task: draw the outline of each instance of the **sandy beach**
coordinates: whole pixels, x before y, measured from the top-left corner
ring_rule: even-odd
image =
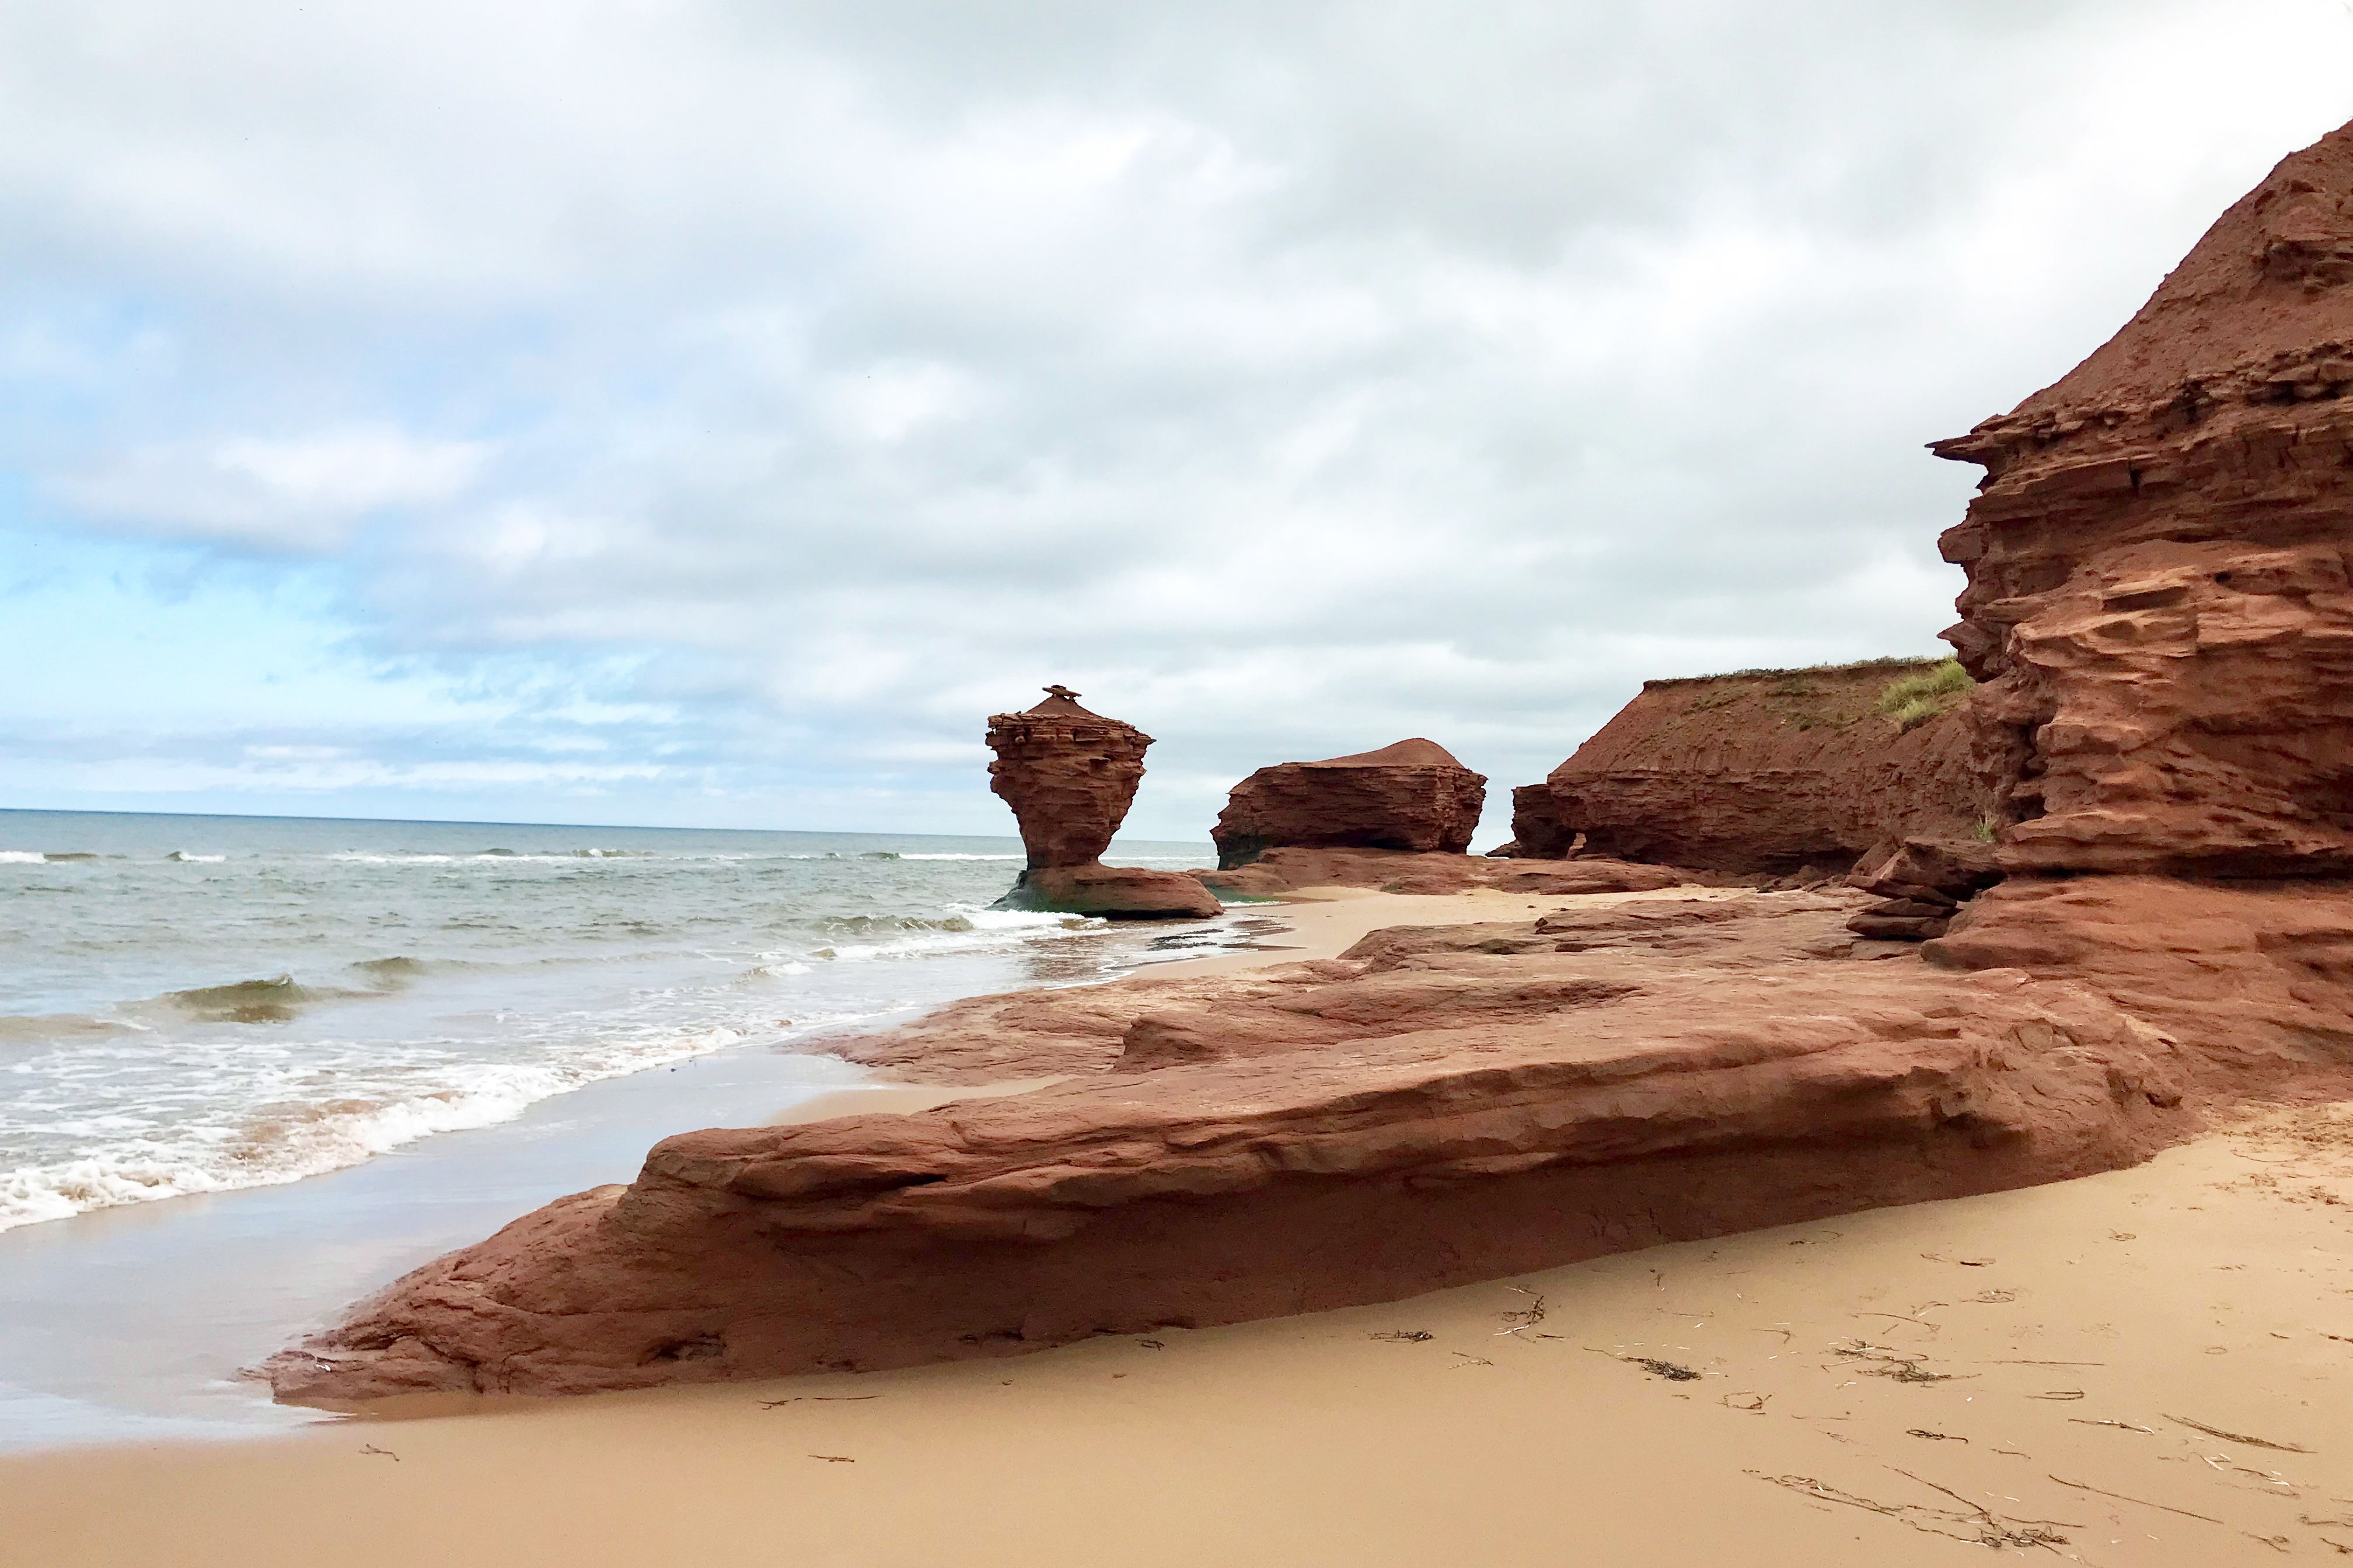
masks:
[[[14,1561],[48,1564],[352,1564],[781,1561],[816,1564],[1281,1563],[1331,1565],[1535,1563],[1868,1564],[1962,1560],[1987,1541],[2097,1564],[2260,1563],[2353,1542],[2353,1290],[2343,1205],[2353,1199],[2353,1120],[2308,1110],[2171,1151],[2139,1169],[2052,1186],[1651,1250],[1394,1304],[1190,1333],[1104,1340],[1015,1361],[514,1405],[483,1415],[327,1425],[290,1438],[56,1453],[0,1462]]]
[[[12,1560],[46,1564],[546,1562],[636,1563],[716,1558],[835,1564],[1544,1562],[1831,1563],[1922,1563],[1993,1544],[2094,1563],[2261,1562],[2353,1544],[2353,1268],[2344,1245],[2353,1187],[2353,1118],[2329,1107],[2272,1113],[2106,1176],[1644,1251],[1383,1305],[1196,1331],[1111,1337],[1018,1359],[549,1401],[322,1424],[290,1436],[55,1451],[0,1460]],[[1377,926],[1516,918],[1562,903],[1485,892],[1443,897],[1352,894],[1294,902],[1267,950],[1182,965],[1192,972],[1330,954]],[[921,1109],[959,1090],[843,1090],[796,1115]]]

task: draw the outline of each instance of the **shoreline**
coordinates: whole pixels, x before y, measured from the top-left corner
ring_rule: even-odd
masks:
[[[2144,1165],[2073,1181],[1650,1249],[1385,1304],[1198,1331],[1109,1336],[1019,1359],[483,1405],[478,1414],[335,1422],[252,1442],[131,1444],[0,1458],[0,1500],[23,1551],[52,1568],[138,1561],[263,1568],[334,1554],[353,1563],[681,1561],[794,1545],[796,1560],[833,1563],[1080,1563],[1116,1539],[1123,1561],[1366,1564],[1533,1561],[1581,1552],[1609,1563],[1883,1563],[2000,1531],[2052,1532],[2062,1560],[2107,1563],[2261,1562],[2353,1531],[2297,1523],[2353,1510],[2341,1457],[2353,1449],[2353,1263],[2342,1246],[2353,1184],[2353,1120],[2342,1106],[2272,1113],[2167,1151]]]
[[[842,1029],[884,1027],[963,998],[1026,984],[1045,989],[1079,974],[1149,973],[1146,932],[1113,928],[1026,950],[924,954],[907,982],[944,994],[908,1009],[797,1038],[782,1050],[754,1041],[576,1087],[531,1102],[507,1120],[434,1134],[299,1180],[110,1206],[0,1232],[0,1453],[34,1453],[66,1445],[164,1436],[240,1440],[315,1421],[318,1413],[270,1403],[267,1389],[236,1374],[428,1259],[469,1244],[563,1194],[634,1177],[652,1143],[682,1129],[756,1124],[764,1115],[860,1089],[875,1074],[822,1050],[822,1041]]]

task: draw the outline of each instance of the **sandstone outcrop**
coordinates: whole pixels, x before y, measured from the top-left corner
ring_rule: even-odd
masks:
[[[658,1144],[635,1183],[577,1194],[412,1274],[269,1369],[280,1399],[336,1405],[423,1390],[552,1394],[1021,1352],[1102,1332],[1207,1324],[1381,1300],[1637,1246],[2083,1173],[2134,1161],[2180,1132],[2190,1060],[2176,1042],[2087,988],[2020,973],[1839,962],[1852,892],[1629,902],[1543,921],[1377,935],[1344,958],[1261,972],[1238,986],[1142,980],[1029,998],[1029,1027],[1053,1037],[1040,1057],[1081,1076],[1050,1088],[913,1114],[686,1134]]]
[[[1640,695],[1538,785],[1514,791],[1514,840],[1526,853],[1565,854],[1580,832],[1587,853],[1728,872],[1781,874],[1828,862],[1843,868],[1881,840],[1902,836],[1968,837],[1986,812],[1966,714],[1957,710],[1905,727],[1878,710],[1890,681],[1936,662],[1876,661],[1863,665],[1647,681]]]
[[[1924,941],[1945,935],[1950,921],[1963,903],[2002,879],[1991,839],[1942,840],[1914,838],[1875,847],[1858,862],[1844,880],[1876,895],[1880,900],[1849,921],[1849,929],[1868,939],[1884,941]]]
[[[1673,868],[1597,858],[1567,861],[1502,859],[1441,852],[1412,853],[1378,849],[1286,847],[1270,849],[1250,864],[1232,869],[1194,873],[1205,886],[1231,897],[1266,898],[1313,888],[1355,888],[1404,894],[1451,894],[1482,889],[1541,895],[1656,890],[1693,880],[1721,880]]]
[[[1212,831],[1222,870],[1246,866],[1277,846],[1326,848],[1349,847],[1459,854],[1466,852],[1483,809],[1486,781],[1432,742],[1415,737],[1375,751],[1316,762],[1283,763],[1260,769],[1234,788]]]
[[[987,739],[996,756],[990,766],[991,787],[1015,812],[1028,856],[1025,869],[1000,906],[1125,919],[1202,918],[1218,914],[1220,905],[1198,881],[1180,873],[1101,866],[1100,861],[1132,803],[1144,773],[1143,757],[1153,739],[1134,726],[1093,713],[1079,705],[1077,693],[1054,685],[1044,700],[1025,712],[993,715]]]
[[[2353,126],[2291,156],[2219,220],[2118,335],[2054,385],[1934,451],[1986,467],[1980,495],[1941,542],[1945,557],[1967,570],[1961,624],[1945,634],[1980,683],[1974,703],[2007,864],[2015,868],[2256,876],[2353,872]]]
[[[1500,852],[1510,857],[1540,859],[1562,859],[1580,847],[1577,832],[1564,821],[1549,784],[1515,786],[1513,790],[1513,838]]]

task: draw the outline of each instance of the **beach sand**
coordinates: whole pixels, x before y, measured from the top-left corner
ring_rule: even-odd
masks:
[[[2100,1564],[2334,1560],[2353,1525],[2353,1107],[2283,1111],[2168,1152],[2143,1167],[2069,1183],[1639,1252],[1386,1305],[1205,1331],[1114,1338],[1009,1360],[554,1401],[488,1403],[471,1414],[323,1424],[290,1436],[58,1451],[0,1459],[0,1561],[46,1565],[785,1563],[797,1564],[1878,1564],[1958,1561],[1989,1542]],[[1338,899],[1286,909],[1299,951],[1241,955],[1262,963],[1345,944],[1366,926],[1521,915],[1530,900],[1486,894],[1444,899]]]

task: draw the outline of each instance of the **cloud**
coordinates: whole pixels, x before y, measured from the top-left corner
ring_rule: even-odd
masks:
[[[1540,776],[1651,676],[1928,649],[1959,584],[1933,550],[1974,477],[1920,450],[2054,378],[2115,329],[2222,205],[2344,113],[2353,23],[2322,0],[2083,0],[1898,8],[1860,0],[1440,8],[1264,0],[1157,7],[919,3],[345,7],[153,4],[0,15],[0,386],[20,407],[0,452],[54,536],[135,538],[187,574],[281,558],[319,584],[354,658],[511,708],[499,735],[470,720],[257,743],[352,746],[353,789],[476,789],[470,809],[528,816],[537,797],[501,746],[578,739],[513,671],[577,670],[629,810],[779,826],[1001,828],[977,738],[983,716],[1060,679],[1158,735],[1137,825],[1198,835],[1227,784],[1261,763],[1430,734],[1507,785]],[[175,742],[240,800],[230,722]],[[124,700],[92,682],[93,726]]]
[[[237,437],[204,443],[164,444],[132,448],[100,470],[61,479],[53,488],[68,504],[92,518],[122,521],[161,534],[300,553],[323,553],[349,545],[357,526],[370,516],[391,510],[425,508],[448,503],[470,487],[492,449],[481,441],[421,439],[387,426],[362,426],[288,438]]]

